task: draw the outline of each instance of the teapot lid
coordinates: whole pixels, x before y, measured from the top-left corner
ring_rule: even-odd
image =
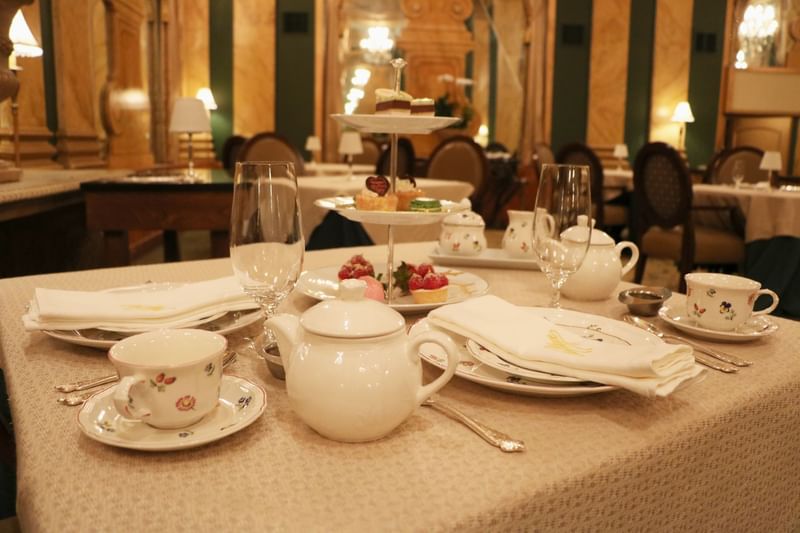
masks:
[[[349,279],[339,282],[339,293],[336,299],[322,301],[309,309],[301,316],[300,323],[305,330],[318,335],[341,338],[364,338],[381,336],[393,333],[406,327],[402,316],[387,305],[364,297],[367,285],[363,280]]]
[[[442,223],[446,225],[464,226],[473,227],[484,227],[485,223],[482,217],[477,213],[470,211],[463,211],[459,212],[453,213],[444,218]]]
[[[562,235],[562,239],[576,242],[585,242],[587,234],[588,224],[588,217],[585,215],[579,215],[577,225],[569,228],[564,231]],[[591,223],[590,246],[601,245],[614,245],[615,241],[606,233],[598,229],[594,228],[595,220],[591,218]]]

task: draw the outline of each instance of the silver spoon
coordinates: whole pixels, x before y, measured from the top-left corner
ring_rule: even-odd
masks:
[[[694,355],[697,362],[714,369],[728,373],[734,373],[738,372],[737,366],[749,366],[752,362],[736,359],[735,364],[733,357],[685,338],[665,333],[653,324],[639,317],[627,314],[623,318],[626,322],[630,323],[655,335],[664,340],[669,339],[688,344],[693,347],[696,351]],[[701,352],[723,362],[735,365],[733,367],[717,363],[703,356],[699,356],[697,351]]]
[[[423,402],[423,406],[430,407],[463,424],[473,431],[490,444],[499,448],[501,451],[511,453],[525,451],[526,447],[524,441],[513,439],[505,434],[488,427],[453,407],[443,403],[436,397],[432,396]]]

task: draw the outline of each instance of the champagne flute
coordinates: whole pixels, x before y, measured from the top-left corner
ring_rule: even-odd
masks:
[[[535,205],[535,212],[533,234],[533,249],[542,270],[550,282],[553,289],[550,306],[556,308],[560,308],[560,290],[570,275],[576,272],[582,263],[588,251],[591,232],[591,217],[590,170],[588,166],[543,164]]]
[[[276,345],[274,333],[266,326],[266,320],[273,316],[279,304],[293,289],[302,270],[305,244],[301,228],[297,181],[293,164],[289,162],[238,162],[235,169],[230,238],[230,254],[235,274],[246,292],[258,302],[265,314],[263,353],[272,374],[276,377],[284,377],[279,358],[267,352]]]

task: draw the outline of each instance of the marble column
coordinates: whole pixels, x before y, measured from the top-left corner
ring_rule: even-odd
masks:
[[[234,92],[234,133],[248,137],[260,132],[273,131],[275,127],[275,73],[276,5],[275,0],[237,0],[234,6],[233,46],[234,70],[233,88]]]
[[[147,77],[147,53],[143,46],[147,41],[142,34],[147,16],[145,0],[104,0],[108,14],[109,36],[109,47],[108,77],[101,104],[105,110],[105,124],[108,135],[108,163],[111,168],[138,168],[151,166],[154,160],[150,145],[150,105]]]
[[[587,144],[594,147],[604,147],[624,142],[628,61],[631,0],[594,0],[592,12],[591,51],[587,127]]]
[[[677,148],[680,134],[680,124],[670,121],[674,108],[679,101],[687,100],[688,94],[692,21],[693,0],[657,0],[654,42],[651,103],[650,141],[660,141],[668,143]]]
[[[95,89],[92,69],[87,67],[93,64],[92,31],[75,31],[75,28],[92,28],[92,2],[88,0],[52,0],[53,33],[55,60],[55,72],[57,92],[58,130],[56,134],[58,155],[57,159],[64,167],[73,168],[100,167],[105,165],[105,161],[101,159],[102,144],[96,126],[97,122],[94,101],[98,98]]]
[[[53,133],[48,129],[47,122],[44,88],[44,74],[42,58],[18,58],[17,62],[22,69],[17,74],[20,85],[18,96],[21,167],[59,167],[53,158],[57,149],[50,143]],[[5,100],[0,107],[0,125],[2,129],[0,135],[0,157],[13,161],[14,153],[11,108],[10,100]],[[23,14],[32,32],[41,44],[40,8],[37,2],[31,5],[22,7]]]

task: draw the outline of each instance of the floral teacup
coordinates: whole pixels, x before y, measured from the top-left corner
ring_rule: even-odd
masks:
[[[126,338],[113,346],[109,352],[109,358],[121,378],[113,395],[116,410],[125,418],[137,419],[157,428],[181,428],[197,422],[215,408],[219,401],[222,372],[222,358],[227,346],[226,338],[213,332],[194,329],[165,329],[148,332]]]
[[[721,331],[731,331],[736,329],[754,315],[768,314],[778,306],[779,298],[776,293],[768,289],[762,289],[759,282],[739,276],[713,273],[690,273],[685,276],[687,287],[687,315],[699,326],[707,329]],[[758,296],[764,294],[769,295],[773,302],[768,308],[753,312],[753,306]]]

